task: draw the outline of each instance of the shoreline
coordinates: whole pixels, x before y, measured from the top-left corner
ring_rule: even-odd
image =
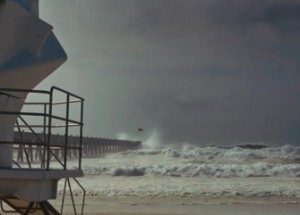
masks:
[[[243,197],[230,197],[208,198],[199,197],[187,198],[147,197],[118,196],[113,197],[103,196],[87,196],[84,208],[84,215],[114,215],[118,214],[123,215],[181,215],[185,214],[196,215],[200,214],[207,215],[213,214],[232,215],[248,215],[252,214],[259,215],[257,214],[266,215],[279,215],[283,214],[294,215],[299,214],[300,208],[300,198],[272,197],[251,197],[247,198]],[[73,211],[69,196],[64,208],[64,214],[74,214]],[[59,203],[57,204],[58,199],[54,203],[55,207],[59,209]],[[76,196],[75,202],[79,202],[79,196]],[[77,205],[77,213],[79,210],[81,205]]]
[[[291,204],[295,205],[300,204],[300,198],[298,197],[271,196],[269,197],[264,196],[258,197],[252,197],[230,196],[211,197],[195,196],[179,197],[157,196],[150,196],[145,197],[135,196],[86,196],[86,202],[89,202],[91,204],[110,204],[110,203],[114,205],[118,204],[125,205],[182,205],[228,205],[251,204],[265,205],[274,204],[284,204],[291,205]]]

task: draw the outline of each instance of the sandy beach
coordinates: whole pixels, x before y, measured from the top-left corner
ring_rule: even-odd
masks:
[[[83,160],[84,177],[78,179],[86,191],[86,198],[83,214],[106,215],[193,215],[276,215],[298,215],[300,210],[300,182],[299,147],[283,146],[283,147],[254,150],[235,148],[226,149],[215,147],[191,147],[179,149],[170,148],[132,151],[108,155],[100,158],[87,158]],[[76,213],[74,211],[71,202],[71,197],[68,187],[67,189],[64,209],[62,214],[74,214],[80,214],[84,191],[71,179],[73,194],[76,206]],[[60,180],[58,184],[58,198],[50,201],[59,212],[60,211],[64,186],[64,180]],[[75,162],[69,161],[70,166],[75,166]]]
[[[201,197],[193,198],[170,198],[154,197],[150,198],[130,197],[99,197],[87,196],[84,208],[84,215],[220,215],[290,215],[298,215],[300,210],[299,198],[256,198],[226,198],[222,197],[218,198],[205,198]],[[62,213],[67,215],[76,214],[71,203],[70,196],[66,196],[66,202]],[[61,195],[55,200],[51,200],[51,202],[56,209],[60,212]],[[75,197],[77,214],[81,213],[80,199],[76,195]],[[15,214],[1,212],[2,215]]]
[[[85,176],[78,180],[84,185],[87,195],[83,214],[114,215],[119,214],[130,215],[219,215],[280,215],[284,214],[291,215],[298,215],[300,210],[299,166],[297,160],[299,152],[298,148],[286,146],[285,147],[256,150],[234,148],[230,149],[223,149],[215,147],[179,149],[144,150],[108,155],[104,158],[94,158],[84,159],[83,166]],[[78,187],[73,186],[76,205],[82,201],[82,193]],[[74,214],[70,201],[70,197],[68,196],[64,212],[68,214]],[[59,183],[59,197],[55,204],[59,209],[59,201],[63,183]]]
[[[244,198],[246,199],[230,198],[207,199],[203,198],[183,199],[153,198],[114,197],[116,198],[108,197],[87,197],[84,212],[85,215],[93,214],[96,215],[115,215],[119,214],[126,215],[132,214],[133,215],[219,215],[217,214],[227,215],[279,215],[283,214],[288,215],[294,215],[299,214],[300,208],[299,199],[290,199],[272,198],[268,199],[258,198]],[[65,214],[73,214],[71,204],[66,204],[65,209]]]

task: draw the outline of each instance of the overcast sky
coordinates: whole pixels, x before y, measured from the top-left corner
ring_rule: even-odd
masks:
[[[54,31],[68,54],[69,59],[59,70],[37,87],[46,90],[52,85],[60,86],[86,98],[85,115],[85,135],[107,137],[115,137],[119,133],[124,132],[135,138],[137,128],[145,129],[142,135],[145,140],[156,130],[163,143],[221,144],[219,145],[259,142],[274,144],[300,143],[300,0],[121,0],[40,0],[40,17],[54,26]]]

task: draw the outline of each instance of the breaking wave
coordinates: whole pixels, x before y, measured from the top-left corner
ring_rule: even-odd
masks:
[[[233,160],[237,161],[238,160],[261,159],[265,158],[266,159],[275,158],[282,159],[295,160],[300,159],[300,147],[297,147],[288,145],[280,147],[268,147],[260,149],[249,149],[240,147],[226,148],[221,148],[213,146],[211,147],[197,147],[189,145],[186,145],[181,148],[177,149],[172,148],[160,149],[147,149],[131,151],[123,152],[123,154],[151,155],[163,154],[172,157],[189,159],[202,160],[215,160],[219,159],[224,160],[224,159],[232,161]]]
[[[109,156],[96,162],[92,159],[86,161],[84,168],[85,174],[90,175],[130,176],[145,176],[143,175],[158,176],[187,177],[218,177],[222,178],[235,177],[300,177],[300,147],[288,146],[263,148],[259,149],[250,149],[238,147],[229,148],[207,147],[198,147],[187,145],[180,148],[152,149],[148,149],[129,151]]]

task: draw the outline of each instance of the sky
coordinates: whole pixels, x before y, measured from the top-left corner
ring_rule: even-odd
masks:
[[[138,128],[143,128],[139,135],[142,140],[155,136],[163,143],[169,144],[188,143],[200,145],[214,144],[221,145],[228,145],[245,143],[300,144],[300,4],[300,0],[136,0],[40,0],[40,17],[52,25],[55,33],[68,54],[68,61],[47,79],[39,85],[37,89],[47,89],[53,85],[64,88],[85,98],[84,135],[89,136],[109,137],[114,138],[121,134],[126,134],[131,138],[136,138]]]

